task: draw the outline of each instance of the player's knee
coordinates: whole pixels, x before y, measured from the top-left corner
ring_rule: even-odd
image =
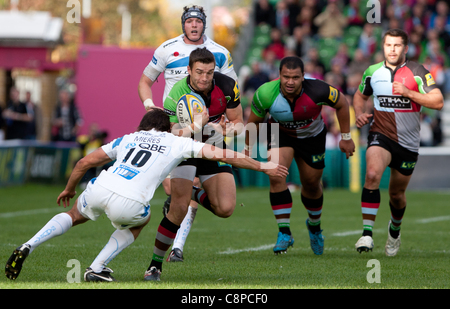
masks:
[[[381,175],[375,170],[371,169],[367,169],[366,174],[366,183],[370,185],[375,185],[379,184],[379,183],[381,179]]]
[[[213,208],[216,215],[222,218],[227,218],[231,216],[233,214],[235,206],[235,203],[222,203],[217,207]]]

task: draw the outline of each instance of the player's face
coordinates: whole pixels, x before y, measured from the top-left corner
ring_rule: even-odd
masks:
[[[209,91],[212,85],[213,76],[215,67],[215,63],[214,62],[206,64],[199,62],[195,62],[192,68],[188,65],[188,72],[190,76],[190,83],[193,88],[197,91],[201,92],[205,92],[205,93]]]
[[[404,45],[401,37],[394,37],[389,35],[385,37],[384,48],[384,54],[387,64],[391,66],[395,67],[401,64],[405,61],[407,50],[408,52],[408,47]]]
[[[185,21],[185,32],[188,39],[192,41],[196,41],[201,38],[201,37],[203,30],[204,25],[201,19],[197,18],[190,18]]]
[[[304,79],[304,74],[300,68],[292,69],[288,69],[284,65],[280,72],[280,81],[281,89],[284,95],[288,97],[294,97],[300,94],[302,87],[302,83]]]

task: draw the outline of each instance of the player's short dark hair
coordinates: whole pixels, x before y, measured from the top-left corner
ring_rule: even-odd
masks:
[[[403,45],[407,46],[409,42],[409,38],[407,33],[404,31],[400,29],[390,29],[386,31],[386,32],[383,36],[382,40],[382,44],[384,45],[386,36],[399,37],[403,38],[402,39]]]
[[[212,52],[210,51],[205,47],[201,48],[198,48],[191,52],[189,59],[189,67],[192,68],[195,62],[200,62],[205,64],[214,63],[215,63],[215,58]]]
[[[288,69],[295,69],[300,68],[302,73],[304,73],[304,64],[300,57],[294,56],[288,56],[290,57],[286,57],[281,60],[279,70],[281,73],[282,68],[285,67]]]
[[[152,108],[148,110],[141,120],[141,121],[136,131],[141,131],[143,130],[148,131],[154,129],[158,131],[165,132],[170,130],[170,123],[169,116],[162,109],[158,108]]]

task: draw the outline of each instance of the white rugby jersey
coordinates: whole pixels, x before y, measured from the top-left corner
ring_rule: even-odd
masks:
[[[175,38],[168,40],[159,46],[155,51],[152,59],[145,69],[143,73],[145,75],[153,81],[157,79],[160,73],[164,72],[165,83],[165,88],[163,98],[163,102],[176,82],[182,79],[188,75],[187,68],[189,61],[189,57],[191,52],[196,49],[205,47],[214,54],[216,65],[215,70],[223,74],[227,75],[236,80],[237,76],[234,70],[232,57],[229,51],[224,47],[214,42],[205,35],[203,44],[199,45],[186,44],[183,40],[184,34],[183,34]]]
[[[101,147],[112,160],[116,160],[114,164],[107,171],[103,170],[97,178],[95,182],[109,190],[127,198],[140,202],[147,205],[153,197],[155,191],[168,174],[182,161],[188,158],[196,157],[204,145],[203,143],[197,142],[190,138],[178,137],[170,133],[153,130],[132,133],[116,139]]]

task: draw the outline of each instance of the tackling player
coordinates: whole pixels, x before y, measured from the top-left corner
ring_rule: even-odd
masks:
[[[228,150],[225,150],[189,139],[175,136],[167,131],[171,128],[169,118],[162,109],[153,107],[144,115],[136,132],[116,139],[84,157],[77,163],[69,179],[65,189],[57,198],[58,205],[69,206],[71,200],[76,194],[76,186],[88,169],[116,160],[114,165],[89,182],[86,188],[76,200],[70,211],[56,215],[37,233],[29,240],[14,250],[6,264],[5,271],[7,278],[13,280],[17,278],[28,255],[40,245],[56,236],[64,234],[73,226],[84,223],[89,220],[97,220],[104,212],[116,229],[109,241],[84,274],[85,281],[116,281],[112,276],[113,271],[107,267],[108,263],[133,242],[150,219],[150,202],[156,189],[174,167],[186,158],[204,158],[215,161],[219,160],[240,167],[261,171],[273,176],[287,176],[287,168],[271,163],[262,163]],[[206,110],[201,119],[205,125],[209,119]]]
[[[335,88],[320,80],[304,78],[304,66],[302,60],[298,57],[285,57],[280,64],[280,79],[268,82],[259,87],[253,97],[251,112],[247,123],[254,123],[259,127],[268,112],[269,116],[268,124],[279,124],[279,137],[268,129],[268,154],[270,159],[289,168],[294,158],[297,164],[302,185],[301,192],[301,200],[309,215],[306,224],[309,232],[311,248],[316,255],[322,255],[324,246],[324,240],[320,226],[323,201],[323,192],[321,181],[324,166],[325,150],[326,128],[321,115],[322,105],[327,105],[336,109],[336,114],[340,127],[342,138],[339,143],[340,150],[349,158],[355,150],[355,146],[350,134],[349,106],[345,97]],[[292,205],[292,197],[284,178],[270,177],[270,203],[279,228],[277,241],[273,249],[275,254],[285,252],[295,242],[290,230],[290,217]],[[255,139],[247,131],[245,140],[244,153],[250,155]]]
[[[353,102],[356,118],[356,124],[358,129],[369,123],[369,119],[373,116],[370,128],[366,156],[366,175],[361,197],[361,205],[363,221],[363,232],[362,236],[355,245],[358,252],[373,250],[373,228],[378,209],[381,201],[379,187],[382,175],[387,167],[390,167],[389,202],[391,213],[391,219],[388,225],[388,237],[385,247],[386,256],[396,256],[400,246],[400,227],[406,206],[406,199],[405,192],[417,161],[420,141],[420,114],[423,107],[439,110],[443,107],[443,96],[430,73],[422,65],[405,59],[408,51],[408,35],[401,29],[389,29],[383,37],[383,46],[385,61],[372,65],[364,72],[362,80],[358,90],[355,94]],[[374,115],[365,112],[364,104],[372,94],[374,98]]]

